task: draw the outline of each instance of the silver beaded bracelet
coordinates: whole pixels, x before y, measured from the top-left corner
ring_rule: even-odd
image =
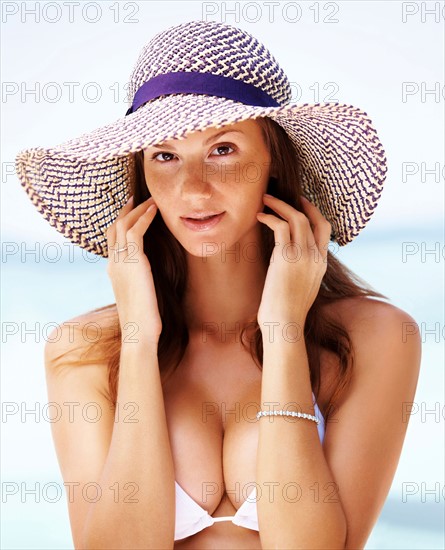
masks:
[[[278,410],[280,411],[259,411],[256,416],[257,420],[263,416],[289,416],[298,417],[310,420],[316,422],[317,426],[319,424],[320,420],[315,416],[305,413],[290,411]]]

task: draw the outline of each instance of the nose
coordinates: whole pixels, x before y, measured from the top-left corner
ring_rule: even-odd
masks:
[[[207,199],[211,197],[212,193],[212,188],[206,176],[205,166],[204,163],[197,162],[192,165],[184,166],[183,168],[183,172],[180,178],[180,193],[181,197],[185,202],[192,197],[195,200],[200,198]]]

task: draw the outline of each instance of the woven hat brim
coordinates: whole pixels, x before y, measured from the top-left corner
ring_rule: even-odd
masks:
[[[366,113],[350,105],[334,104],[308,104],[266,108],[246,105],[222,98],[196,94],[166,96],[149,102],[130,115],[50,149],[36,148],[20,152],[16,158],[16,169],[20,182],[39,211],[47,221],[72,242],[93,253],[108,257],[106,231],[130,196],[128,182],[132,170],[130,153],[173,139],[182,139],[192,132],[236,123],[251,118],[269,116],[284,128],[294,143],[301,164],[303,192],[322,212],[332,225],[332,236],[341,246],[350,242],[366,224],[373,212],[381,193],[386,173],[386,157],[378,136]]]

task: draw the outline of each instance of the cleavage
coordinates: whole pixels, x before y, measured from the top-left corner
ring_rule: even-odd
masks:
[[[256,410],[253,404],[260,401],[261,373],[246,350],[232,349],[211,349],[207,346],[203,349],[187,350],[177,370],[169,380],[164,390],[164,398],[167,420],[177,482],[195,501],[212,515],[217,511],[217,515],[233,515],[254,488],[258,431],[254,418]]]

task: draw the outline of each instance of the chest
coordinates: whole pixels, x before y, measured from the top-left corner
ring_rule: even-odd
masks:
[[[258,441],[258,424],[255,417],[261,399],[261,372],[248,352],[241,345],[209,346],[190,345],[177,369],[164,388],[164,402],[177,483],[199,504],[212,515],[232,514],[240,507],[251,491],[255,483],[256,453]]]
[[[163,389],[166,415],[177,483],[201,506],[214,516],[234,514],[248,497],[255,483],[256,460],[259,425],[255,416],[260,407],[262,373],[248,351],[241,345],[200,345],[192,342],[188,347],[182,361]],[[323,352],[321,356],[321,386],[317,402],[323,415],[327,400],[333,389],[337,362],[334,355]]]

